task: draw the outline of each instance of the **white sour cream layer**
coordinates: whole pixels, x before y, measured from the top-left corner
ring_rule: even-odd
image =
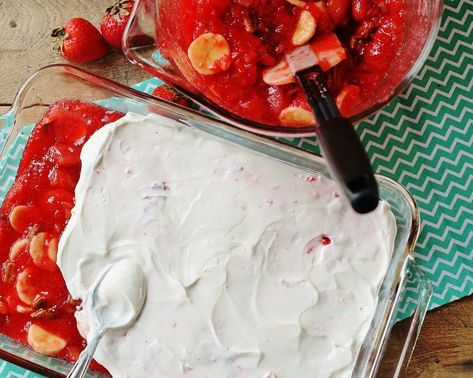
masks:
[[[395,220],[387,204],[381,202],[374,213],[357,215],[337,192],[337,186],[324,176],[316,176],[158,116],[129,115],[97,131],[84,146],[81,157],[82,171],[76,190],[76,204],[60,242],[58,263],[73,297],[85,299],[100,270],[119,259],[130,259],[141,266],[146,278],[147,297],[142,313],[129,330],[108,332],[98,347],[96,358],[114,377],[205,378],[237,377],[262,378],[349,377],[377,305],[377,294],[390,262],[395,234]],[[94,327],[90,307],[85,303],[77,315],[80,332],[90,339]],[[134,279],[125,273],[122,279]]]

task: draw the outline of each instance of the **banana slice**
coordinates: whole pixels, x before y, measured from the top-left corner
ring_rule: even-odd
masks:
[[[29,227],[36,223],[39,219],[41,215],[38,209],[35,206],[19,205],[14,207],[11,211],[9,215],[9,220],[12,226],[17,232],[21,233],[25,231]]]
[[[291,4],[301,8],[305,7],[306,4],[307,3],[301,0],[285,0],[287,1]]]
[[[298,107],[287,107],[280,112],[279,118],[282,124],[292,126],[304,126],[315,125],[316,121],[312,113],[305,109]]]
[[[294,33],[292,37],[292,43],[297,46],[302,45],[308,41],[314,36],[316,29],[317,24],[315,19],[309,11],[305,10],[301,12],[301,13]]]
[[[269,85],[274,85],[276,86],[283,85],[295,82],[295,79],[292,73],[286,60],[284,59],[276,65],[272,67],[262,70],[262,77],[264,82]]]
[[[30,243],[29,252],[34,264],[40,267],[43,267],[44,263],[43,261],[45,256],[45,251],[44,244],[46,236],[46,232],[42,232],[37,234],[32,238]]]
[[[56,238],[50,238],[46,232],[42,232],[35,235],[31,240],[29,250],[30,256],[32,257],[33,263],[39,267],[52,271],[55,267],[57,252],[57,248],[58,242]]]
[[[57,355],[61,351],[65,348],[67,344],[66,340],[55,335],[47,331],[41,327],[33,323],[28,330],[27,340],[32,349],[41,354],[51,356]]]
[[[16,289],[18,296],[25,304],[30,305],[32,304],[38,292],[35,287],[28,283],[30,274],[30,270],[27,268],[19,274],[17,278]]]
[[[33,308],[29,306],[17,305],[16,307],[16,311],[19,313],[23,313],[23,314],[32,312]]]
[[[222,72],[228,69],[232,63],[230,48],[228,43],[222,35],[213,33],[205,33],[196,38],[190,45],[188,49],[188,56],[192,65],[197,72],[203,75],[211,75]]]
[[[28,240],[25,238],[17,240],[13,243],[10,249],[9,256],[9,260],[14,260],[18,257],[25,251],[28,244]]]

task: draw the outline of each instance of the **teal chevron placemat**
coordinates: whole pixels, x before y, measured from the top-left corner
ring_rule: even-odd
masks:
[[[421,229],[416,251],[416,260],[433,284],[434,290],[431,309],[473,293],[473,65],[473,0],[444,0],[444,9],[439,36],[424,67],[404,93],[371,118],[358,125],[358,130],[376,171],[393,178],[405,186],[416,198],[421,214]],[[10,150],[4,169],[10,169],[13,174],[0,183],[0,195],[4,195],[13,181],[13,176],[27,136],[25,131]],[[40,376],[0,360],[0,378],[13,377],[35,378]],[[314,138],[302,138],[288,141],[306,150],[317,152],[318,146]],[[150,93],[160,84],[159,80],[153,79],[135,85],[137,89]],[[406,299],[399,315],[402,319],[412,313],[415,301],[413,297]]]
[[[38,375],[21,368],[14,365],[8,363],[4,361],[0,361],[0,378],[43,378],[43,376]]]

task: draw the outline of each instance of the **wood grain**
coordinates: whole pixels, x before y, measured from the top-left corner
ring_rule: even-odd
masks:
[[[55,27],[61,26],[71,17],[84,17],[97,26],[104,10],[114,0],[50,0],[46,1],[32,0],[0,0],[0,77],[2,81],[2,89],[0,93],[0,113],[6,111],[21,83],[32,73],[44,65],[65,62],[51,47],[50,31]],[[432,311],[428,314],[407,374],[407,378],[464,378],[473,377],[473,296]],[[127,85],[135,83],[149,77],[145,73],[128,63],[120,52],[113,50],[101,61],[91,63],[81,67]],[[396,357],[394,352],[401,344],[402,336],[408,325],[405,321],[395,326],[392,341],[392,348],[386,352],[386,361],[393,361]],[[387,376],[382,367],[379,376]]]
[[[2,86],[0,93],[0,108],[10,104],[22,82],[35,71],[46,65],[56,63],[67,63],[52,48],[51,30],[64,25],[72,17],[82,17],[88,20],[98,27],[102,16],[105,10],[114,0],[15,0],[0,0],[0,75]],[[117,50],[111,50],[109,54],[101,60],[80,66],[100,75],[128,85],[144,80],[150,76],[138,68],[128,63],[122,53]]]
[[[429,312],[426,318],[407,373],[407,378],[469,378],[473,377],[473,297],[470,296]],[[396,357],[393,351],[398,350],[408,326],[408,320],[395,325],[390,347],[385,356],[386,366],[392,366],[392,362]],[[380,377],[387,377],[386,369],[380,368]]]

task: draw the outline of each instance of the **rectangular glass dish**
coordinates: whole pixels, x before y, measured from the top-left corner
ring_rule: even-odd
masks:
[[[0,158],[0,179],[5,193],[13,182],[17,167],[11,161],[17,161],[22,152],[19,141],[27,138],[25,131],[38,121],[48,106],[59,100],[70,98],[97,103],[107,108],[125,113],[130,111],[140,114],[155,113],[199,129],[204,132],[274,159],[282,164],[288,164],[309,173],[318,172],[329,176],[328,168],[323,158],[269,138],[254,135],[197,112],[161,100],[67,65],[54,65],[42,69],[30,77],[18,92],[11,110],[0,118],[1,151]],[[400,376],[406,369],[424,318],[431,295],[431,287],[412,258],[412,253],[418,231],[418,212],[414,201],[408,192],[396,182],[386,177],[377,175],[381,198],[389,204],[398,224],[393,255],[389,268],[380,290],[375,314],[358,356],[352,377],[374,377],[382,370],[382,376]],[[65,377],[71,368],[71,364],[57,359],[40,355],[24,345],[0,335],[0,358],[49,377]],[[412,297],[416,298],[416,310],[406,333],[398,350],[394,350],[388,343],[392,328],[396,320],[397,309],[404,307],[404,291],[409,291]],[[105,375],[91,372],[88,377],[101,377]],[[389,348],[389,358],[383,361],[383,354]]]

